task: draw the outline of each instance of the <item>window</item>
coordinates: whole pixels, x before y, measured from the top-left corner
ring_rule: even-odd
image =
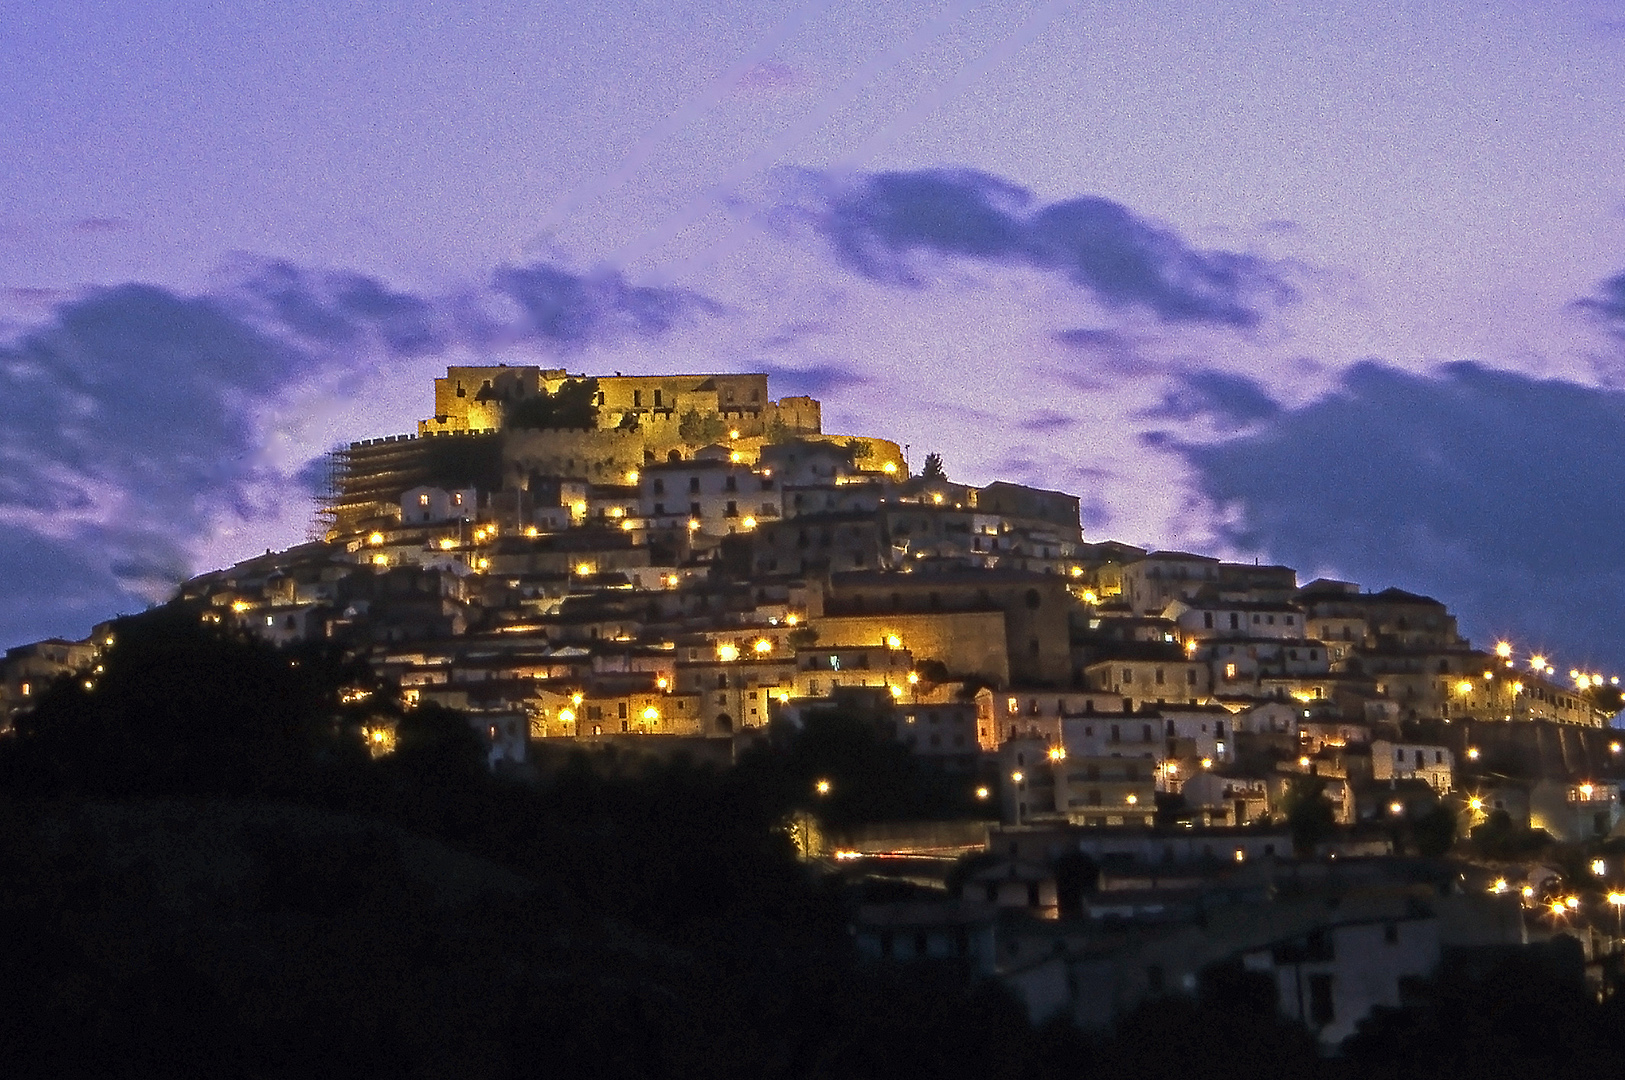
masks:
[[[419,494],[419,505],[422,507],[428,507],[430,504],[430,497],[427,493]]]
[[[658,495],[662,495],[666,492],[663,478],[656,477],[652,482],[652,493]]]
[[[689,478],[689,489],[690,493],[699,493],[700,489],[700,482],[699,477],[695,476]]]
[[[656,408],[663,406],[662,394],[662,390],[656,388],[653,392],[653,403]]]

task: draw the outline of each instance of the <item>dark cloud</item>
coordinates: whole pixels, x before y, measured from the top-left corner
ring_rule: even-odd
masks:
[[[77,220],[70,225],[73,232],[84,234],[105,234],[129,231],[132,227],[131,223],[125,219],[108,217],[90,217]]]
[[[1159,404],[1142,412],[1140,417],[1188,422],[1201,418],[1209,419],[1221,426],[1233,428],[1272,418],[1280,412],[1280,406],[1257,381],[1245,376],[1213,370],[1183,372],[1174,377],[1174,386],[1165,392]]]
[[[585,276],[544,263],[502,268],[495,273],[492,284],[495,291],[515,304],[521,314],[517,325],[499,329],[524,340],[539,341],[566,350],[633,337],[658,337],[696,313],[716,314],[720,309],[714,302],[687,290],[630,285],[618,271]],[[489,334],[494,328],[487,326],[480,332]]]
[[[310,342],[332,347],[350,348],[373,336],[391,353],[408,357],[435,351],[446,346],[449,336],[433,304],[421,298],[390,289],[375,279],[351,272],[310,272],[283,261],[269,261],[251,270],[236,293],[278,329],[289,330]]]
[[[1077,422],[1075,418],[1052,412],[1041,412],[1021,419],[1017,424],[1018,429],[1027,432],[1041,434],[1048,434],[1074,426]]]
[[[9,405],[8,421],[0,430],[0,519],[8,521],[10,555],[0,592],[0,605],[20,621],[31,608],[45,621],[83,606],[77,598],[104,592],[110,604],[162,590],[185,575],[184,545],[202,533],[220,511],[250,515],[246,490],[261,478],[256,464],[258,439],[247,414],[249,407],[307,371],[311,358],[261,333],[217,300],[181,297],[160,288],[133,285],[97,291],[58,309],[53,321],[0,350],[0,393]]]
[[[817,396],[844,388],[851,388],[867,384],[870,380],[856,367],[839,364],[818,364],[799,366],[788,366],[758,361],[751,364],[751,369],[768,375],[776,392],[785,395]]]
[[[1625,272],[1601,283],[1599,295],[1579,300],[1576,306],[1596,318],[1616,334],[1625,336]]]
[[[1614,492],[1625,473],[1625,394],[1458,363],[1421,376],[1369,362],[1349,370],[1334,393],[1304,407],[1274,412],[1248,433],[1209,445],[1167,443],[1188,461],[1204,494],[1229,512],[1223,530],[1231,544],[1304,568],[1329,568],[1374,587],[1393,584],[1442,597],[1475,633],[1519,633],[1525,644],[1558,649],[1571,663],[1625,659],[1625,633],[1616,614],[1625,593],[1625,566],[1618,558],[1625,508]]]
[[[813,219],[845,265],[874,280],[916,286],[924,283],[922,256],[945,255],[1035,267],[1059,274],[1110,306],[1143,308],[1167,323],[1201,323],[1240,328],[1254,327],[1269,309],[1292,300],[1296,293],[1279,267],[1254,255],[1195,249],[1171,229],[1144,220],[1119,204],[1099,197],[1083,197],[1037,206],[1030,192],[1001,179],[972,169],[874,173],[824,187]]]
[[[0,629],[10,641],[49,634],[79,634],[110,612],[139,606],[141,598],[159,596],[190,572],[186,553],[223,520],[256,521],[272,511],[267,499],[297,499],[301,508],[322,478],[320,459],[290,478],[272,473],[259,463],[264,436],[256,416],[268,400],[311,377],[356,370],[381,351],[386,359],[425,355],[455,344],[529,340],[566,348],[628,336],[659,336],[692,312],[717,309],[693,293],[633,286],[616,274],[585,277],[544,265],[502,269],[496,290],[516,305],[519,316],[491,317],[489,292],[458,302],[420,298],[356,273],[307,270],[285,262],[247,260],[216,295],[189,297],[144,284],[105,288],[53,306],[49,320],[0,345],[0,396],[9,410],[0,432],[0,518],[9,532],[0,556]],[[463,335],[469,310],[479,313],[482,338]]]
[[[133,578],[120,576],[99,552],[129,548],[114,538],[95,535],[92,529],[62,540],[11,528],[0,530],[0,566],[6,570],[0,577],[0,642],[7,645],[54,636],[82,639],[94,624],[117,615],[143,610],[149,601],[129,586]],[[121,564],[120,570],[136,570],[135,565]],[[147,555],[161,557],[162,552],[152,548]]]

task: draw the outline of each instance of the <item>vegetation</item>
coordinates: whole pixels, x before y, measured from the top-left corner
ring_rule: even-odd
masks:
[[[945,472],[941,455],[935,452],[931,452],[926,455],[921,473],[922,478],[947,481],[947,477]]]
[[[728,428],[721,416],[714,412],[703,414],[696,409],[691,408],[682,415],[679,421],[679,434],[686,444],[697,446],[716,443],[726,436]]]
[[[1295,852],[1301,855],[1312,854],[1317,844],[1331,837],[1336,831],[1335,809],[1325,793],[1325,780],[1315,776],[1298,776],[1289,782],[1281,804],[1292,837]]]
[[[509,404],[504,411],[504,425],[514,428],[542,430],[559,429],[597,429],[599,410],[597,405],[598,383],[596,379],[566,380],[551,394],[543,389],[536,395],[522,398]]]

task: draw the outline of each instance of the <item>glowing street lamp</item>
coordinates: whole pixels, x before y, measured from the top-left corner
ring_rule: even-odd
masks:
[[[1513,648],[1511,644],[1505,641],[1501,641],[1496,644],[1495,649],[1495,654],[1502,659],[1507,659],[1511,657],[1513,652]]]
[[[815,785],[815,790],[817,794],[821,796],[828,795],[832,788],[831,782],[827,779],[819,779]]]

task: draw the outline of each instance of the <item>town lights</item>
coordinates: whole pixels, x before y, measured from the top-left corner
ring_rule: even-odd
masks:
[[[450,551],[456,546],[456,542],[454,538],[447,537],[439,539],[438,545],[442,551]]]
[[[830,781],[826,779],[819,779],[815,785],[815,789],[816,793],[822,796],[830,793],[832,786]]]
[[[731,643],[720,643],[717,647],[717,653],[718,659],[727,662],[737,660],[740,654],[738,647]]]
[[[628,484],[635,484],[639,481],[640,474],[638,470],[634,469],[632,470],[628,470],[625,477]]]
[[[1048,756],[1051,761],[1060,761],[1065,759],[1066,755],[1066,750],[1060,746],[1055,746],[1048,749]]]
[[[1470,680],[1464,679],[1455,684],[1457,692],[1463,695],[1468,695],[1473,691],[1474,685]]]
[[[635,523],[632,520],[628,519],[623,521],[620,527],[624,531],[633,531],[635,527]]]
[[[385,540],[384,534],[380,532],[375,531],[368,536],[367,541],[369,545],[376,546],[382,545]]]
[[[576,516],[583,516],[587,513],[588,507],[586,501],[577,501],[572,504],[572,513]]]
[[[1085,590],[1082,594],[1082,600],[1086,603],[1095,605],[1098,601],[1098,596],[1096,592],[1092,590]]]
[[[559,721],[566,724],[575,722],[576,714],[572,709],[564,708],[559,711],[558,716]]]
[[[907,680],[910,685],[918,685],[920,678],[918,671],[910,671],[907,676]]]
[[[1601,877],[1606,873],[1606,861],[1600,857],[1592,861],[1590,865],[1591,872],[1594,876]]]
[[[1389,808],[1390,813],[1394,815],[1401,815],[1404,811],[1404,806],[1402,802],[1396,801],[1390,803]]]
[[[757,519],[752,516],[748,516],[743,519],[741,524],[743,529],[747,530],[754,530],[757,526]]]
[[[729,431],[729,438],[733,440],[740,438],[740,430],[734,429]]]
[[[1496,894],[1504,894],[1508,889],[1508,883],[1505,878],[1497,878],[1492,885],[1490,891]]]
[[[1468,799],[1468,808],[1475,813],[1482,811],[1483,807],[1483,800],[1479,797],[1475,796]]]
[[[669,688],[669,681],[667,677],[662,675],[657,678],[656,683],[658,689],[665,690]]]
[[[882,472],[889,475],[897,473],[897,466],[895,462],[888,461],[882,465]]]
[[[785,621],[786,625],[793,627],[797,625],[799,621],[799,616],[793,612],[787,614],[785,617]]]
[[[1205,757],[1200,760],[1201,769],[1210,769],[1212,766],[1212,758]]]
[[[582,703],[584,699],[584,694],[577,692],[572,695],[572,703],[579,707]]]
[[[389,562],[388,556],[380,553],[373,556],[371,560],[374,566],[387,567]]]
[[[1467,750],[1467,757],[1471,760],[1475,761],[1479,759],[1480,753],[1479,749],[1475,747],[1469,747]]]
[[[653,706],[649,706],[643,712],[642,716],[645,721],[656,722],[659,720],[660,716],[658,709]]]
[[[1307,756],[1300,756],[1298,763],[1301,768],[1306,768],[1311,764],[1311,759]]]
[[[696,519],[690,518],[687,523],[687,530],[694,533],[700,529],[700,522]]]
[[[1562,917],[1565,913],[1565,908],[1562,900],[1553,900],[1550,904],[1551,911],[1554,917]]]
[[[1136,794],[1131,792],[1126,795],[1125,799],[1126,805],[1136,805],[1138,801],[1138,798]]]
[[[590,576],[593,572],[593,567],[590,563],[582,562],[576,565],[575,570],[576,574],[583,577]]]
[[[990,794],[990,789],[986,786],[980,786],[975,791],[976,798],[980,800],[986,800]]]
[[[902,640],[898,635],[892,634],[886,636],[885,641],[887,648],[895,650],[902,648]]]
[[[901,699],[903,691],[899,686],[892,685],[887,687],[890,694],[894,699]]]
[[[1547,666],[1546,657],[1537,654],[1531,657],[1530,662],[1530,667],[1538,671],[1543,669]]]
[[[1023,782],[1025,774],[1020,771],[1016,771],[1011,774],[1011,778],[1014,783],[1019,784]]]
[[[1495,653],[1499,658],[1504,659],[1510,658],[1513,652],[1513,648],[1511,644],[1505,641],[1500,641],[1495,646]]]

